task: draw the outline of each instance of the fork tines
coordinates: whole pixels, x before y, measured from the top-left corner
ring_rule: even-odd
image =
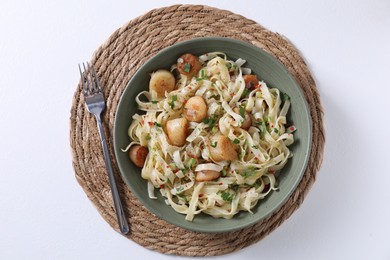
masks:
[[[102,92],[102,89],[98,78],[96,74],[96,70],[92,64],[90,66],[89,62],[86,62],[87,66],[83,63],[82,62],[83,72],[79,63],[78,65],[80,73],[82,86],[83,90],[83,94],[87,96]]]

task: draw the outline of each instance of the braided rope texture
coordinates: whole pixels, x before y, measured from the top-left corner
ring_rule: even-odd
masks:
[[[271,32],[253,21],[229,11],[198,5],[176,5],[152,10],[141,16],[132,20],[114,32],[105,43],[96,50],[91,60],[96,68],[102,84],[105,88],[105,95],[107,102],[107,108],[103,114],[103,122],[114,170],[118,181],[118,185],[130,226],[130,232],[126,237],[145,247],[162,253],[189,256],[207,256],[222,255],[241,249],[259,241],[283,223],[301,204],[314,182],[322,161],[325,139],[323,123],[323,112],[318,91],[314,81],[303,58],[291,43],[280,34]],[[289,199],[280,209],[267,219],[252,226],[234,232],[214,234],[193,232],[170,224],[152,214],[134,196],[120,177],[119,169],[114,159],[113,138],[113,127],[117,106],[122,93],[132,76],[142,64],[161,50],[178,42],[205,36],[228,37],[248,42],[266,51],[283,63],[302,88],[309,105],[313,124],[312,128],[313,136],[311,152],[307,169],[300,183]],[[79,82],[73,98],[70,119],[70,139],[73,166],[76,178],[80,185],[103,218],[119,233],[118,225],[107,176],[98,132],[95,119],[86,109],[80,83]]]

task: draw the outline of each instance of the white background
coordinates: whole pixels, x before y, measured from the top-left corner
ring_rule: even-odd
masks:
[[[0,259],[142,259],[178,259],[146,249],[116,233],[100,216],[76,181],[71,163],[69,136],[69,120],[72,97],[79,78],[77,63],[91,59],[93,52],[118,28],[132,19],[154,8],[170,5],[180,1],[66,1],[22,1],[0,0],[0,194]],[[390,46],[390,0],[346,1],[243,1],[208,1],[192,1],[217,7],[238,13],[288,37],[303,54],[317,83],[324,107],[327,138],[324,161],[315,184],[301,207],[280,227],[260,242],[242,250],[216,259],[390,259],[390,188],[389,153]]]

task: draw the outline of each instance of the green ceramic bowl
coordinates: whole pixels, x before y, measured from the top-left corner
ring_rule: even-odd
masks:
[[[177,226],[194,231],[205,232],[225,232],[240,229],[254,224],[266,218],[276,211],[286,202],[297,186],[304,173],[308,161],[311,144],[311,116],[304,95],[300,87],[282,64],[264,51],[254,46],[244,42],[227,38],[199,38],[176,44],[161,51],[149,60],[137,71],[128,84],[121,98],[116,113],[114,129],[114,141],[115,153],[122,177],[133,193],[141,202],[144,206],[157,216]],[[235,60],[240,57],[248,62],[244,66],[251,68],[253,72],[266,82],[269,87],[276,87],[291,96],[291,107],[288,116],[288,121],[293,123],[298,129],[295,133],[295,143],[290,147],[294,155],[283,169],[278,178],[280,190],[272,192],[265,200],[260,200],[253,210],[253,214],[246,212],[240,212],[231,219],[218,219],[205,214],[196,215],[192,222],[186,221],[185,216],[174,211],[172,207],[165,204],[164,199],[156,189],[157,200],[149,199],[147,189],[147,181],[141,178],[140,171],[129,159],[127,153],[122,152],[120,148],[125,148],[130,142],[127,132],[132,120],[132,115],[142,112],[137,110],[135,98],[140,91],[147,90],[150,78],[149,73],[161,68],[169,69],[171,65],[175,63],[180,55],[187,52],[198,55],[214,51],[220,51],[226,53],[229,59]]]

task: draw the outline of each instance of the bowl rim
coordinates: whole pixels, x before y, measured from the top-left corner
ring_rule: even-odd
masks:
[[[166,221],[171,224],[192,231],[208,233],[221,233],[235,231],[254,225],[259,222],[265,220],[285,205],[289,198],[294,193],[306,171],[311,153],[312,141],[312,120],[310,108],[304,93],[302,89],[295,78],[283,64],[276,58],[261,48],[244,41],[226,37],[213,37],[200,37],[187,40],[176,43],[161,50],[149,58],[140,66],[127,83],[122,93],[116,109],[113,134],[114,144],[114,152],[116,161],[119,168],[120,174],[126,185],[134,195],[142,204],[144,207],[159,218]],[[302,153],[305,153],[304,163],[303,164],[298,178],[294,179],[291,187],[284,197],[261,218],[253,218],[253,219],[228,228],[210,229],[210,227],[201,225],[195,227],[183,225],[165,217],[158,211],[153,209],[148,203],[149,198],[145,198],[137,193],[131,186],[127,179],[124,169],[118,154],[122,150],[118,145],[117,136],[118,132],[117,123],[117,115],[121,105],[124,95],[130,87],[134,78],[137,78],[142,71],[143,67],[157,59],[159,59],[172,50],[188,44],[192,44],[206,41],[215,41],[230,42],[234,44],[242,45],[255,51],[260,52],[274,62],[276,66],[286,73],[287,77],[293,82],[294,87],[299,93],[299,95],[303,97],[304,115],[308,120],[307,128],[308,145],[302,148]]]

